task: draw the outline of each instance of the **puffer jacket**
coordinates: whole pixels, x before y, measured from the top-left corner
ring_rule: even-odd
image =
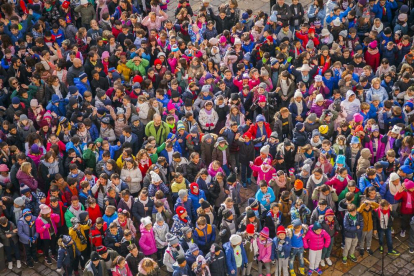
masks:
[[[157,248],[155,239],[153,229],[147,230],[141,223],[140,227],[141,237],[139,240],[139,245],[144,255],[148,256],[153,254],[157,252]]]
[[[362,216],[360,213],[357,213],[357,219],[354,221],[350,219],[350,216],[348,212],[345,213],[344,222],[344,227],[343,231],[344,231],[345,238],[356,238],[361,233],[364,226],[364,224]],[[357,227],[358,226],[361,228],[357,229]]]
[[[80,251],[84,251],[87,247],[87,242],[86,244],[82,244],[81,240],[78,235],[76,231],[71,227],[70,229],[69,227],[69,234],[72,239],[75,243],[77,247]],[[90,226],[88,225],[80,225],[80,230],[79,230],[81,233],[85,238],[86,241],[88,237],[86,236],[85,231],[90,229]]]
[[[142,176],[141,171],[137,168],[129,170],[130,169],[123,168],[121,171],[121,179],[127,183],[129,188],[129,191],[132,193],[137,193],[141,190],[141,186]],[[126,181],[126,178],[129,176],[131,179],[131,181]]]
[[[39,234],[36,230],[35,224],[31,227],[29,227],[29,225],[24,218],[25,217],[21,217],[18,222],[17,225],[18,231],[17,233],[19,237],[19,241],[24,244],[29,244],[30,242],[30,237],[34,237],[36,240],[39,236]],[[32,220],[30,221],[34,222],[35,220],[34,216],[32,216]]]
[[[227,271],[228,275],[233,276],[237,275],[235,274],[237,273],[232,274],[231,272],[233,271],[237,272],[236,261],[234,255],[234,250],[229,241],[222,246],[225,252],[225,253],[227,265]],[[241,245],[240,244],[240,248],[242,256],[242,266],[243,268],[244,264],[247,264],[247,258],[245,250],[243,246]]]
[[[156,223],[154,223],[153,228],[153,230],[156,242],[157,248],[163,248],[168,245],[166,238],[166,234],[169,233],[169,227],[167,223],[164,223],[163,226],[160,226]]]
[[[305,249],[309,249],[315,251],[321,250],[324,248],[328,248],[330,244],[331,238],[329,234],[324,230],[322,228],[322,232],[318,235],[313,231],[313,225],[311,225],[303,240]]]
[[[169,245],[165,251],[165,253],[163,259],[163,263],[166,267],[168,272],[172,273],[174,270],[173,265],[176,261],[176,259],[180,256],[184,257],[185,255],[184,251],[181,245],[180,246],[175,248],[170,246]]]
[[[261,240],[260,237],[258,237],[256,243],[257,241],[258,251],[258,255],[257,260],[262,262],[264,263],[268,263],[272,261],[272,247],[273,243],[271,239],[269,238],[265,240]]]
[[[35,225],[36,223],[36,232],[40,234],[39,235],[40,239],[51,239],[51,237],[49,229],[43,227],[46,225],[46,224],[43,219],[39,216],[36,220]],[[52,223],[53,224],[49,226],[54,228],[54,232],[57,233],[57,224],[60,220],[60,216],[52,213],[50,218]]]

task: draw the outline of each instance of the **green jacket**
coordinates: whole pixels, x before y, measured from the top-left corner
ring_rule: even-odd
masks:
[[[140,72],[142,76],[145,76],[146,74],[146,67],[148,67],[149,63],[149,61],[145,59],[142,58],[142,59],[139,65],[138,66],[136,65],[135,64],[133,59],[129,60],[126,64],[126,66],[132,70]]]
[[[71,218],[75,217],[75,216],[70,210],[70,206],[65,213],[64,218],[65,216],[65,221],[68,228],[72,227],[73,226],[71,222]],[[82,212],[84,210],[84,206],[80,203],[79,203],[81,207]]]
[[[158,159],[158,154],[165,149],[165,142],[160,145],[160,146],[156,148],[156,153],[150,155],[150,158],[152,162],[152,164],[156,164]]]
[[[360,192],[358,188],[357,187],[354,193],[355,194],[354,199],[352,203],[355,204],[356,207],[359,207],[360,201],[361,192]],[[345,187],[345,188],[341,193],[339,196],[338,201],[339,202],[344,199],[346,195],[349,191],[348,187]]]
[[[158,145],[160,145],[163,143],[167,140],[167,137],[170,132],[170,129],[168,125],[164,122],[162,122],[160,127],[157,132],[154,126],[154,122],[152,121],[151,121],[146,125],[145,130],[145,134],[147,137],[151,136],[155,137],[157,146]]]
[[[87,149],[83,151],[83,153],[82,158],[83,158],[85,162],[85,166],[94,170],[96,166],[96,154],[91,149],[87,148]]]

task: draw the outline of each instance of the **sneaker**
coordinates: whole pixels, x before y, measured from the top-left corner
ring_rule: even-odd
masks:
[[[318,275],[322,275],[323,271],[319,268],[316,270],[314,271],[318,273]]]
[[[52,265],[52,262],[50,258],[46,258],[45,261],[46,265]]]
[[[38,259],[34,259],[33,262],[35,264],[37,264],[39,262]]]
[[[360,251],[359,252],[361,256],[364,256],[364,249],[362,248],[358,250]]]
[[[344,249],[345,248],[345,244],[341,243],[341,249]]]
[[[13,263],[12,262],[8,262],[8,269],[11,270],[13,269]]]
[[[312,275],[314,271],[310,269],[308,272],[308,276],[311,276]]]
[[[400,235],[400,237],[405,237],[405,230],[401,230]]]
[[[251,183],[251,178],[247,178],[247,184],[250,185]]]
[[[351,261],[356,262],[357,262],[357,258],[353,255],[351,255],[349,256]]]
[[[304,267],[300,267],[299,269],[299,273],[302,275],[305,275],[305,268]]]
[[[391,234],[395,234],[395,231],[392,227],[391,230]]]
[[[325,260],[328,266],[332,266],[332,260],[331,262],[330,258],[326,258]]]
[[[347,257],[343,257],[342,262],[343,264],[347,264]]]
[[[34,268],[34,265],[32,264],[28,264],[28,268]]]
[[[400,254],[398,251],[394,250],[390,251],[389,250],[388,255],[396,256],[399,256]]]
[[[294,270],[295,269],[292,269],[289,271],[291,276],[296,276],[296,274]]]
[[[368,247],[367,251],[369,255],[373,255],[375,253],[369,248]]]
[[[244,183],[242,184],[243,188],[247,189],[247,185],[248,184]]]
[[[380,246],[380,253],[383,253],[384,252],[383,247],[384,246]]]
[[[21,261],[19,260],[16,261],[16,266],[17,268],[21,268]]]
[[[410,248],[409,251],[410,254],[414,254],[414,248]]]
[[[325,267],[326,265],[324,260],[321,260],[320,262],[320,266]]]

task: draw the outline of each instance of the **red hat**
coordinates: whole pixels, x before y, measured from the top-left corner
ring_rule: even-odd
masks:
[[[269,35],[270,36],[268,36],[265,38],[271,42],[273,42],[273,37]]]
[[[286,234],[286,231],[284,226],[282,225],[280,225],[277,229],[277,235],[282,234]]]
[[[196,183],[194,182],[190,184],[190,189],[192,194],[197,195],[199,194],[199,185]],[[197,192],[194,192],[194,189],[197,188]]]
[[[333,217],[335,215],[332,209],[328,209],[325,213],[325,217],[332,215]]]
[[[70,6],[70,2],[68,1],[64,1],[62,4],[62,8],[66,9]]]
[[[242,137],[246,139],[247,138],[251,140],[252,139],[252,135],[248,132],[246,133],[242,136]]]
[[[264,95],[260,95],[258,101],[259,102],[266,102],[266,97]]]
[[[143,79],[142,76],[138,75],[136,75],[135,77],[134,75],[133,82],[134,83],[139,82],[137,83],[142,83]]]
[[[184,214],[186,211],[186,209],[182,206],[178,206],[176,209],[176,213],[180,216]]]
[[[359,125],[355,128],[355,132],[364,131],[364,130],[362,125]]]
[[[253,224],[248,224],[246,227],[246,233],[250,234],[254,234],[255,230],[255,228]]]
[[[162,65],[162,61],[160,59],[156,59],[154,62],[154,66],[158,65]]]
[[[315,28],[314,27],[310,27],[308,31],[308,33],[315,33]]]

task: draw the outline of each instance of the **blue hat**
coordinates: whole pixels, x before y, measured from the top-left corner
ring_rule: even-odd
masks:
[[[88,77],[86,73],[81,73],[79,77],[80,81],[81,80]]]
[[[357,136],[353,136],[351,140],[350,144],[359,144],[360,142],[359,138]]]
[[[321,224],[317,221],[313,224],[313,230],[317,230],[322,229],[322,228]]]
[[[250,61],[251,57],[251,56],[250,52],[249,52],[245,54],[243,58],[245,60]]]
[[[116,68],[112,67],[108,69],[108,72],[114,73],[116,70]]]
[[[19,98],[15,96],[15,97],[12,98],[12,104],[20,104],[20,99]]]
[[[249,18],[249,14],[246,12],[245,11],[242,15],[242,19],[245,20],[247,20]]]
[[[414,104],[413,103],[408,101],[408,102],[405,103],[404,106],[408,106],[412,109],[410,110],[414,109]]]
[[[134,83],[132,87],[133,89],[137,89],[141,88],[141,86],[139,82],[135,82],[137,83]]]
[[[302,223],[300,219],[296,219],[292,221],[293,228],[294,227],[296,227],[302,225]]]
[[[105,106],[110,105],[112,105],[112,101],[109,99],[104,100],[103,102]]]
[[[110,123],[110,119],[107,117],[105,117],[101,119],[101,122],[105,124],[109,124]]]
[[[340,164],[345,165],[345,156],[343,155],[338,155],[335,162],[336,164]]]
[[[355,51],[362,50],[363,50],[363,47],[359,44],[355,46]]]
[[[115,81],[121,78],[120,74],[118,72],[114,72],[113,74],[112,72],[112,77],[113,81]]]
[[[274,11],[270,17],[269,16],[269,21],[276,22],[277,22],[277,11]]]
[[[296,131],[297,130],[299,130],[303,129],[304,125],[303,123],[299,122],[297,122],[295,126]]]
[[[226,141],[223,137],[219,137],[217,140],[217,143],[226,142]]]
[[[205,77],[205,80],[212,79],[213,77],[211,73],[207,73]]]
[[[262,114],[258,114],[260,115],[257,115],[256,120],[256,122],[265,122],[266,121],[264,116]]]
[[[75,86],[69,86],[68,90],[70,94],[73,94],[71,95],[75,94],[78,90],[79,89]]]
[[[189,245],[189,249],[188,249],[190,253],[192,253],[199,250],[199,249],[196,243],[190,243]]]
[[[22,212],[22,216],[25,218],[28,216],[32,216],[31,210],[29,209],[24,209]]]
[[[100,107],[97,109],[97,113],[100,115],[104,115],[107,111],[107,109],[103,107]]]
[[[400,167],[400,170],[404,173],[408,174],[412,174],[413,172],[411,168],[407,165],[404,165]]]
[[[58,95],[54,94],[53,94],[51,99],[52,103],[55,103],[59,101],[60,99]]]

